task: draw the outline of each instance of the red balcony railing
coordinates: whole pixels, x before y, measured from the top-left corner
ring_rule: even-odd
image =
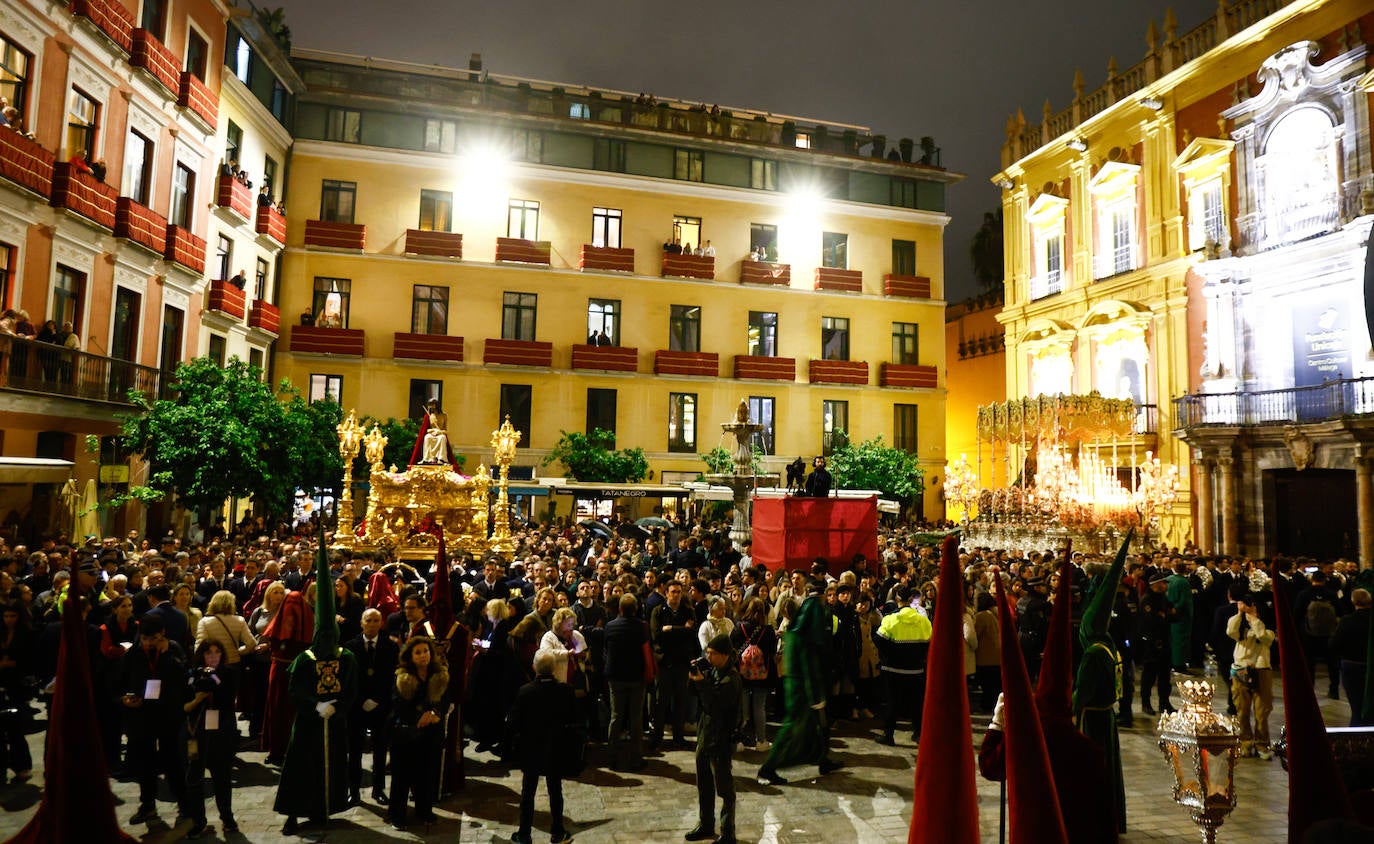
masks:
[[[221,173],[217,183],[216,204],[220,207],[228,209],[245,221],[253,219],[254,197],[252,190],[234,176]]]
[[[280,312],[278,307],[263,300],[259,299],[253,301],[252,306],[248,314],[248,323],[251,328],[255,328],[274,335],[280,335]]]
[[[242,320],[246,312],[246,292],[227,280],[216,280],[209,283],[207,308],[212,311],[217,311],[232,317],[236,320]]]
[[[547,241],[536,241],[516,238],[498,237],[496,247],[495,260],[499,262],[509,262],[550,265],[551,257],[551,244]]]
[[[297,325],[291,327],[289,350],[294,353],[310,353],[360,357],[364,355],[365,339],[364,331],[359,329],[329,328]]]
[[[451,336],[439,334],[423,334],[396,332],[394,336],[393,358],[400,358],[461,363],[464,359],[464,338],[460,336]]]
[[[669,253],[663,253],[661,276],[666,277],[677,277],[714,280],[715,257],[711,257]]]
[[[0,131],[0,176],[47,199],[51,195],[55,155],[33,140],[15,131]]]
[[[165,258],[188,269],[197,274],[203,273],[205,268],[206,241],[184,228],[174,224],[168,224],[166,231],[166,245]]]
[[[740,284],[757,284],[787,286],[791,283],[791,271],[790,264],[775,263],[744,260],[741,264]]]
[[[258,234],[266,236],[284,246],[286,238],[286,218],[272,206],[261,205],[257,207],[255,229]]]
[[[155,368],[115,358],[101,356],[16,336],[0,335],[0,389],[129,405],[128,393],[132,390],[151,396],[159,395],[161,373]]]
[[[484,363],[489,364],[500,364],[539,367],[552,367],[552,342],[528,341],[487,338],[484,345]]]
[[[118,197],[116,205],[115,224],[113,228],[114,235],[139,244],[161,255],[166,251],[166,244],[168,224],[166,218],[128,197]]]
[[[85,18],[102,33],[125,52],[130,53],[132,49],[133,16],[118,0],[71,0],[70,9],[73,16]]]
[[[361,251],[365,248],[365,225],[348,223],[307,220],[304,240],[306,246]]]
[[[68,162],[59,162],[54,165],[53,188],[50,203],[53,207],[63,208],[84,217],[105,228],[113,230],[118,195],[114,188],[95,179],[92,174],[81,172]]]
[[[935,366],[915,365],[907,365],[891,363],[882,363],[880,369],[880,386],[899,388],[934,388],[938,386],[938,370]]]
[[[173,96],[178,95],[180,86],[181,64],[177,57],[156,37],[145,29],[137,28],[132,31],[132,48],[129,62],[131,66],[145,70]]]
[[[793,358],[741,355],[736,355],[734,361],[734,377],[738,379],[765,380],[781,380],[790,381],[795,380],[796,362]]]
[[[595,370],[629,372],[636,372],[638,367],[638,349],[631,347],[605,346],[580,344],[574,344],[572,348],[572,369],[577,370]]]
[[[868,362],[812,359],[809,363],[809,382],[816,383],[858,385],[867,385],[869,368]]]
[[[929,277],[892,274],[885,274],[884,279],[884,293],[888,296],[927,299],[931,297],[932,286]]]
[[[703,377],[719,377],[719,356],[715,353],[689,352],[664,350],[655,350],[654,373],[658,375],[677,375]]]
[[[862,292],[862,272],[858,270],[852,270],[824,267],[818,267],[816,270],[815,289],[851,292]]]
[[[634,256],[634,250],[626,248],[599,247],[591,244],[582,245],[579,265],[582,270],[608,271],[633,273],[635,269]]]
[[[209,128],[213,130],[217,125],[218,101],[216,96],[204,82],[188,70],[180,74],[177,102],[178,106],[187,109],[201,120]]]
[[[462,259],[463,234],[459,233],[408,229],[406,235],[404,253],[417,256]]]

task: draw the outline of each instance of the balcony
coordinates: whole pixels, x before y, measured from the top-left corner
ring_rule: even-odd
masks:
[[[181,71],[181,64],[177,57],[157,38],[145,29],[137,28],[132,31],[132,47],[129,64],[145,71],[174,97],[179,94]]]
[[[126,53],[131,53],[133,46],[133,17],[118,0],[71,0],[70,9],[73,16],[84,18],[107,38]]]
[[[790,264],[775,263],[744,260],[741,264],[740,284],[755,284],[789,286],[791,281],[791,271]]]
[[[0,131],[0,176],[19,186],[39,195],[46,199],[51,195],[55,155],[36,142],[15,131]]]
[[[654,375],[673,375],[716,378],[719,374],[719,356],[715,353],[655,350]]]
[[[177,105],[187,110],[202,122],[207,131],[214,131],[217,126],[218,108],[218,98],[203,81],[189,71],[183,71],[180,75],[178,88]]]
[[[638,366],[638,349],[633,347],[601,346],[574,344],[572,348],[572,369],[577,370],[594,370],[636,373]]]
[[[551,245],[549,241],[536,241],[516,238],[498,237],[496,245],[495,261],[544,265],[550,265]]]
[[[397,332],[394,335],[393,358],[397,358],[462,363],[464,359],[464,338],[460,336],[451,336],[440,334],[421,334]]]
[[[153,251],[160,256],[166,251],[167,230],[168,226],[166,219],[145,206],[128,197],[118,197],[116,204],[115,223],[113,230],[115,237],[127,239]]]
[[[1265,391],[1222,394],[1195,394],[1174,399],[1176,427],[1181,430],[1212,426],[1243,427],[1279,426],[1320,422],[1374,413],[1374,378],[1332,380],[1320,385]]]
[[[248,314],[248,326],[276,336],[280,336],[280,312],[278,307],[266,301],[260,299],[252,301],[252,306]]]
[[[0,335],[0,389],[51,396],[60,396],[129,406],[128,391],[135,390],[148,396],[158,396],[161,374],[157,369],[132,362],[83,352],[15,336]]]
[[[106,229],[113,230],[118,196],[114,188],[95,179],[93,175],[79,171],[66,161],[54,164],[52,197],[50,203],[53,207],[62,208],[77,214]]]
[[[850,292],[862,292],[863,284],[861,271],[827,267],[817,267],[816,272],[814,289],[819,290]]]
[[[242,320],[246,312],[246,292],[227,280],[216,280],[210,282],[208,290],[208,301],[207,308],[212,311],[217,311],[230,317],[237,321]]]
[[[206,241],[190,231],[175,224],[168,224],[166,231],[166,250],[164,258],[191,271],[198,275],[203,273],[205,268]]]
[[[884,274],[884,295],[891,297],[898,297],[924,299],[930,299],[932,290],[931,280],[927,277],[896,274]]]
[[[809,363],[809,382],[814,383],[849,385],[868,385],[869,366],[867,362],[813,359]]]
[[[488,338],[484,345],[484,363],[489,364],[499,364],[516,366],[543,367],[552,367],[552,342],[529,341]]]
[[[1117,248],[1113,248],[1104,253],[1094,254],[1094,280],[1101,280],[1139,269],[1142,265],[1136,254],[1136,250],[1133,244],[1129,244]]]
[[[253,219],[253,211],[255,199],[252,190],[234,176],[222,173],[217,180],[216,205],[232,212],[244,222]]]
[[[715,257],[709,256],[698,256],[669,253],[663,252],[661,276],[666,277],[676,277],[709,280],[714,280]]]
[[[938,371],[936,367],[932,366],[889,363],[884,363],[880,365],[879,385],[883,387],[911,389],[924,388],[934,388],[938,386]]]
[[[1029,297],[1031,301],[1042,299],[1062,292],[1064,288],[1063,276],[1060,270],[1053,270],[1044,272],[1029,279]]]
[[[269,238],[281,246],[285,246],[286,236],[286,217],[271,206],[257,206],[255,229],[258,234]]]
[[[457,233],[409,229],[406,232],[404,251],[406,255],[455,259],[462,259],[463,234]]]
[[[304,240],[306,247],[355,251],[362,251],[365,247],[365,225],[359,224],[313,220],[307,220]]]
[[[792,358],[762,356],[736,355],[734,359],[734,375],[735,379],[794,381],[796,376],[796,361]]]
[[[329,328],[297,325],[291,327],[289,350],[293,353],[304,353],[359,357],[363,356],[365,335],[362,329]]]
[[[584,271],[590,270],[633,273],[635,269],[634,250],[626,248],[601,247],[585,243],[581,248],[579,268]]]

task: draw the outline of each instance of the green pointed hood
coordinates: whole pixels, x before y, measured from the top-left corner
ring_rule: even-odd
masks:
[[[1113,609],[1117,590],[1124,568],[1130,543],[1133,538],[1134,532],[1133,528],[1128,531],[1118,552],[1108,572],[1097,581],[1095,590],[1083,611],[1079,632],[1080,640],[1086,645],[1096,640],[1109,639],[1108,627]]]
[[[311,650],[317,658],[331,659],[338,655],[339,635],[335,602],[335,595],[329,566],[327,542],[323,523],[321,523],[318,541],[315,570],[316,596],[314,631]]]

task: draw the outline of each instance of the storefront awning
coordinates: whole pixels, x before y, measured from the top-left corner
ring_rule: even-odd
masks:
[[[583,499],[657,498],[685,498],[689,494],[688,490],[676,485],[648,484],[600,484],[570,482],[551,486],[552,492],[561,495],[569,495]]]
[[[74,462],[66,460],[39,458],[0,457],[0,484],[17,485],[40,483],[61,484],[73,476]]]

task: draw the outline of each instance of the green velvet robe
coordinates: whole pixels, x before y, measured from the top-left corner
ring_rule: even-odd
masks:
[[[828,757],[829,729],[824,709],[814,707],[826,701],[828,686],[826,666],[835,664],[831,615],[822,598],[813,596],[804,602],[793,625],[785,634],[784,658],[787,672],[784,678],[784,695],[785,715],[769,754],[762,767],[766,772],[787,766],[818,763]]]
[[[1073,697],[1075,719],[1079,730],[1102,750],[1106,757],[1107,774],[1111,782],[1115,805],[1118,831],[1126,831],[1126,806],[1121,751],[1116,719],[1115,706],[1121,694],[1120,658],[1110,641],[1104,642],[1099,640],[1091,643],[1084,652],[1077,674]]]
[[[292,662],[290,669],[290,693],[295,709],[293,726],[283,765],[273,810],[284,815],[317,819],[346,810],[348,791],[347,715],[357,692],[358,673],[356,660],[350,651],[340,649],[336,661],[317,660],[312,650],[305,651]],[[328,751],[326,760],[324,722],[316,711],[316,704],[327,701],[333,702],[336,710],[328,725]],[[331,670],[319,671],[322,665]]]

